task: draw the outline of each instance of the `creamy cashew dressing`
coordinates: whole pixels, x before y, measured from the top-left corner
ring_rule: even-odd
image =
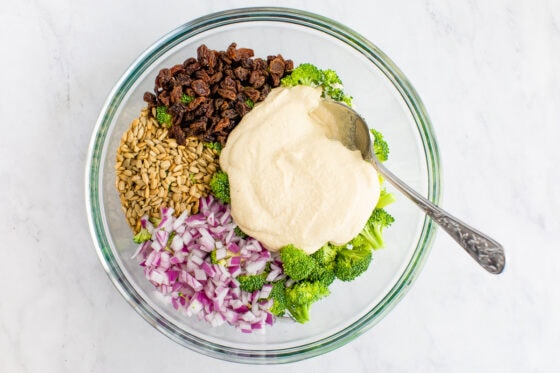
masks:
[[[333,139],[332,130],[335,126],[327,116],[318,116],[309,114],[319,108],[322,102],[321,89],[304,86],[297,86],[290,88],[274,88],[265,100],[254,107],[229,135],[226,145],[220,154],[220,166],[229,176],[231,195],[231,216],[244,232],[260,241],[271,251],[276,251],[288,244],[293,244],[308,253],[313,253],[326,243],[343,244],[351,240],[361,231],[375,206],[379,197],[380,189],[379,179],[373,166],[362,159],[359,151],[351,151],[338,141]]]

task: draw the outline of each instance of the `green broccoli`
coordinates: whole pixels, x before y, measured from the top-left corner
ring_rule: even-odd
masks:
[[[269,311],[274,315],[279,317],[284,315],[286,310],[286,294],[285,281],[284,280],[280,281],[272,282],[273,287],[271,291],[270,297],[273,301],[273,304]]]
[[[367,270],[372,260],[372,252],[371,248],[365,245],[355,246],[351,249],[346,248],[339,251],[337,255],[334,268],[334,272],[337,278],[343,281],[351,281],[353,280]]]
[[[337,246],[327,243],[318,250],[311,255],[312,258],[315,259],[318,264],[323,267],[328,266],[334,263],[338,251],[341,247]]]
[[[162,125],[166,127],[171,127],[172,123],[172,116],[167,111],[167,107],[165,106],[158,106],[156,109],[156,120]]]
[[[252,109],[254,107],[255,103],[249,98],[248,97],[245,101],[246,106]]]
[[[352,98],[344,93],[341,86],[343,83],[335,71],[330,69],[322,70],[310,63],[303,63],[298,66],[288,75],[281,80],[282,85],[289,87],[299,85],[305,85],[315,87],[321,87],[323,91],[322,93],[322,97],[329,97],[334,100],[343,102],[350,106],[351,104]]]
[[[188,104],[194,100],[194,97],[186,94],[183,94],[181,98],[181,102],[185,104]]]
[[[139,244],[151,239],[151,235],[148,231],[147,229],[143,228],[133,237],[133,241],[138,244]]]
[[[324,97],[327,96],[336,101],[340,101],[345,103],[346,105],[351,106],[352,106],[352,97],[348,96],[344,92],[341,88],[329,87],[328,86],[324,88]]]
[[[322,80],[323,84],[326,84],[330,86],[338,85],[342,85],[342,82],[338,75],[334,70],[330,69],[325,69],[327,70],[322,70]]]
[[[209,185],[214,196],[223,202],[228,204],[231,203],[230,194],[230,188],[228,175],[224,171],[220,170],[215,173],[210,181]]]
[[[240,226],[236,226],[234,229],[234,231],[235,235],[241,238],[247,238],[248,236],[247,234],[242,231],[239,227]]]
[[[310,255],[315,260],[317,264],[314,269],[309,275],[307,279],[310,281],[319,281],[323,283],[328,286],[335,280],[334,267],[336,256],[338,251],[342,247],[337,246],[327,243],[317,251]]]
[[[372,249],[379,249],[384,246],[383,231],[384,228],[389,226],[394,222],[394,218],[385,210],[381,208],[375,208],[362,231],[358,235],[351,243],[355,246],[363,246]]]
[[[394,195],[386,190],[384,187],[383,189],[381,189],[379,198],[377,203],[376,208],[383,208],[392,203],[395,202],[396,199]]]
[[[315,282],[320,282],[327,286],[331,285],[335,281],[336,277],[334,270],[334,261],[333,264],[327,267],[316,266],[316,269],[312,271],[306,279],[308,281]]]
[[[316,261],[300,249],[291,244],[285,246],[280,249],[280,257],[283,263],[284,273],[294,280],[299,281],[308,277],[315,269],[317,265]]]
[[[266,282],[266,278],[268,274],[267,272],[262,272],[264,273],[253,275],[240,275],[236,278],[239,281],[241,290],[249,292],[253,292],[261,289]]]
[[[283,86],[289,86],[304,85],[316,87],[321,85],[323,78],[323,74],[321,70],[313,64],[307,63],[303,63],[291,71],[291,73],[282,79],[281,82]]]
[[[387,160],[389,155],[389,148],[387,143],[384,138],[383,134],[378,131],[374,129],[370,129],[370,131],[373,136],[373,148],[376,156],[379,161],[383,162]]]
[[[215,150],[219,155],[221,153],[222,147],[221,143],[217,142],[206,142],[204,143],[203,143],[205,147]]]
[[[290,314],[297,322],[302,323],[309,321],[309,314],[310,308],[313,303],[330,294],[328,286],[320,282],[301,281],[290,287],[285,289],[286,302],[286,306]]]

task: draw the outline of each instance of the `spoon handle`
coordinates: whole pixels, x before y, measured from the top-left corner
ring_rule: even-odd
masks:
[[[381,163],[374,159],[372,161],[377,170],[394,186],[413,201],[421,208],[461,246],[484,268],[489,272],[494,274],[498,274],[502,272],[505,265],[505,256],[503,247],[497,242],[488,236],[466,224],[434,204],[414,190],[396,176]]]

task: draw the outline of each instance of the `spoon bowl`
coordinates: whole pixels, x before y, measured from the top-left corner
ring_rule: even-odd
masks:
[[[505,256],[503,247],[496,241],[485,234],[473,228],[434,204],[410,187],[383,165],[376,156],[372,146],[372,141],[369,129],[364,119],[354,110],[348,106],[336,101],[324,100],[321,110],[327,111],[321,115],[331,115],[337,125],[336,136],[348,149],[360,151],[364,160],[369,161],[383,177],[417,205],[434,221],[456,240],[458,244],[470,254],[472,258],[490,273],[498,274],[503,271],[505,264]]]

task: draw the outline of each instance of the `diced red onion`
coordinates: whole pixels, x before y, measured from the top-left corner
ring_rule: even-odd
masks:
[[[197,269],[194,270],[195,279],[199,281],[206,281],[207,279],[207,275],[205,271],[197,268]]]
[[[281,271],[274,269],[272,269],[269,273],[266,278],[266,281],[271,282],[272,282],[278,279],[279,275],[280,275]]]
[[[259,298],[266,299],[264,298],[269,298],[270,294],[272,290],[272,285],[266,284],[265,284],[260,291]]]
[[[201,269],[202,269],[205,271],[207,275],[211,277],[215,276],[215,272],[216,273],[210,264],[206,261],[204,261],[201,265]]]
[[[227,250],[231,252],[236,254],[240,252],[240,248],[239,247],[236,243],[230,242],[227,246]]]
[[[225,258],[226,258],[227,254],[227,250],[224,248],[218,248],[220,249],[216,249],[216,255],[215,253],[216,260],[221,260]]]
[[[263,330],[264,326],[273,324],[274,318],[269,311],[273,304],[273,300],[269,299],[272,285],[264,285],[261,290],[251,293],[241,290],[236,277],[242,274],[261,274],[269,263],[271,269],[266,281],[271,282],[285,277],[279,264],[271,253],[263,248],[259,242],[252,238],[239,238],[234,231],[236,226],[231,217],[230,207],[209,196],[199,199],[200,214],[188,216],[186,212],[174,219],[172,208],[161,209],[161,221],[155,228],[145,216],[141,220],[141,224],[153,237],[139,246],[133,257],[138,258],[146,276],[159,292],[170,297],[172,307],[188,316],[195,316],[215,327],[227,323],[246,333]],[[212,263],[210,255],[213,251],[218,263]]]

